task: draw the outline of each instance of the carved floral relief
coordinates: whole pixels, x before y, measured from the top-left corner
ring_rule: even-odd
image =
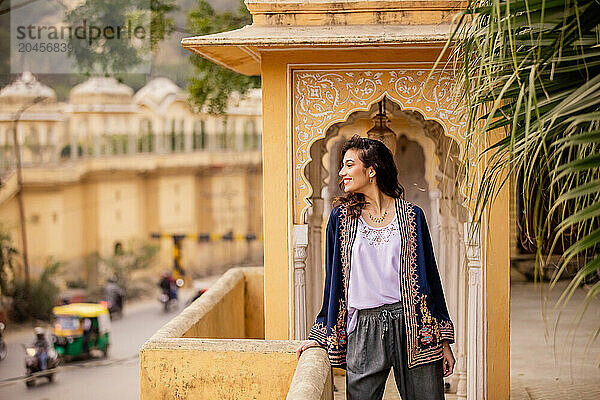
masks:
[[[328,128],[334,124],[345,121],[352,112],[363,110],[368,110],[372,104],[380,100],[385,95],[397,103],[402,109],[419,111],[426,119],[435,120],[442,125],[446,135],[455,139],[460,145],[462,154],[466,136],[466,122],[463,117],[464,113],[453,96],[455,80],[450,72],[435,72],[426,84],[429,70],[407,69],[362,69],[360,70],[334,70],[330,71],[300,70],[293,71],[292,79],[292,97],[293,163],[294,223],[302,223],[304,214],[308,208],[312,189],[304,173],[305,166],[310,162],[310,147],[316,140],[325,137]]]

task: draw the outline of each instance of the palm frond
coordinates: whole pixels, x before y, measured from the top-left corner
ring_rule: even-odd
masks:
[[[541,279],[551,254],[560,254],[561,260],[554,273],[552,284],[563,276],[568,264],[576,259],[579,268],[558,303],[565,304],[584,281],[593,284],[586,301],[599,295],[600,259],[600,23],[600,3],[596,0],[470,0],[447,46],[451,47],[459,80],[460,97],[467,109],[467,148],[475,147],[489,138],[490,133],[501,132],[501,139],[489,145],[479,156],[486,157],[487,165],[480,176],[466,175],[473,204],[475,222],[482,222],[485,209],[489,208],[500,191],[508,181],[507,174],[514,174],[522,178],[522,193],[516,193],[522,200],[524,217],[520,224],[536,255],[536,275]]]

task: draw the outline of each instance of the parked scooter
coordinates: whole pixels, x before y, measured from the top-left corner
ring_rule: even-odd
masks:
[[[45,338],[44,331],[40,328],[35,328],[36,338],[36,342],[31,346],[23,346],[25,350],[25,356],[26,376],[28,377],[25,381],[27,387],[29,388],[34,386],[36,382],[35,379],[38,378],[43,377],[47,378],[49,382],[53,382],[55,373],[58,366],[58,357],[56,351],[48,343]]]
[[[6,358],[7,354],[7,346],[3,336],[3,334],[5,327],[4,323],[0,322],[0,361],[4,360]]]

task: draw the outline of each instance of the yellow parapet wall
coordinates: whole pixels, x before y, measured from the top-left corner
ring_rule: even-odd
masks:
[[[296,368],[295,342],[281,341],[209,339],[193,339],[171,338],[145,344],[140,353],[140,396],[141,400],[168,399],[285,399]]]
[[[300,342],[280,340],[264,340],[264,268],[235,268],[230,270],[202,296],[152,336],[140,349],[140,396],[141,400],[169,399],[285,399],[292,384],[295,399],[315,400],[332,398],[332,384],[328,358],[324,349],[312,349],[304,354],[299,365],[294,354]]]

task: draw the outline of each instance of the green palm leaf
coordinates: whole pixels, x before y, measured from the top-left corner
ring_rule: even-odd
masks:
[[[507,172],[518,175],[522,181],[522,193],[514,194],[522,198],[524,215],[521,224],[529,246],[536,254],[536,275],[541,279],[550,255],[559,253],[561,260],[554,273],[552,285],[563,275],[568,263],[576,260],[579,268],[558,302],[564,304],[569,300],[575,289],[585,282],[593,284],[587,295],[586,304],[600,294],[600,121],[600,3],[596,0],[470,0],[446,46],[452,48],[454,65],[458,73],[460,98],[467,107],[468,147],[484,141],[488,132],[501,130],[503,137],[486,148],[480,157],[487,156],[487,163],[482,176],[466,176],[474,203],[474,221],[482,223],[485,209],[491,207],[496,196],[508,181]]]

